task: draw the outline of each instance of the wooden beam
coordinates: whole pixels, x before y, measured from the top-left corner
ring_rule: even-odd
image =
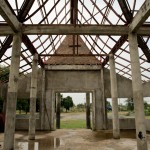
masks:
[[[0,13],[1,15],[4,19],[10,26],[14,32],[17,32],[21,30],[21,24],[18,20],[17,18],[12,12],[5,1],[6,0],[0,0]]]
[[[133,19],[129,27],[131,33],[132,32],[137,32],[138,30],[143,24],[150,15],[150,0],[146,0],[137,13]]]

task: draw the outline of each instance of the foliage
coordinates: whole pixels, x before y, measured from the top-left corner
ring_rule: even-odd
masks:
[[[145,116],[150,116],[150,108],[144,110],[145,114]]]
[[[19,110],[20,115],[22,110],[25,112],[26,112],[26,115],[28,111],[29,113],[29,99],[17,99],[17,110]]]
[[[17,99],[17,110],[19,110],[20,115],[23,110],[26,114],[29,112],[30,103],[30,99]],[[36,101],[36,112],[39,112],[40,106],[40,101],[38,98]]]
[[[112,111],[112,109],[111,105],[109,101],[106,101],[106,105],[107,111]]]
[[[134,107],[133,98],[128,98],[126,101],[127,110],[129,111],[133,111],[134,109]]]
[[[145,116],[150,116],[150,104],[148,104],[145,100],[144,103],[144,108]]]
[[[9,72],[10,72],[8,67],[7,67],[0,65],[0,81],[4,82],[2,81],[8,81],[9,79]]]
[[[145,100],[144,103],[144,109],[148,109],[150,106]]]
[[[77,111],[82,112],[86,111],[86,103],[82,104],[84,103],[80,103],[79,105],[78,103],[76,109],[77,107]]]
[[[85,105],[81,103],[77,105],[77,108],[80,109],[84,109],[85,107]]]
[[[66,98],[62,98],[61,101],[61,106],[65,108],[67,113],[68,110],[69,111],[71,107],[73,107],[74,104],[73,103],[72,97],[68,96]]]

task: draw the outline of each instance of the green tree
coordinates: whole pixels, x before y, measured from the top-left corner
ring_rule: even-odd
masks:
[[[66,98],[62,98],[61,102],[61,106],[65,108],[66,110],[66,112],[70,110],[71,107],[73,107],[73,102],[72,97],[68,96]]]
[[[19,110],[20,115],[21,113],[22,109],[27,115],[27,112],[29,112],[29,99],[17,99],[17,110]]]
[[[5,82],[9,80],[9,67],[7,67],[0,65],[0,80],[1,82]]]
[[[86,105],[81,103],[76,105],[78,106],[77,107],[78,111],[85,111],[86,107]]]
[[[148,105],[147,101],[144,101],[144,109],[148,109],[149,107],[149,103]]]
[[[85,105],[81,103],[79,104],[77,104],[77,108],[81,109],[80,108],[82,109],[85,108]]]
[[[127,110],[129,111],[133,111],[134,109],[134,107],[133,98],[128,98],[126,101]]]

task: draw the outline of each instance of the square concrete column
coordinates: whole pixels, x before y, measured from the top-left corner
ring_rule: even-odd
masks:
[[[13,42],[12,53],[11,62],[10,71],[8,87],[7,100],[6,112],[5,125],[4,142],[4,150],[10,150],[14,149],[14,140],[15,126],[16,112],[16,108],[17,94],[18,88],[19,72],[20,58],[21,50],[22,34],[20,33],[16,33],[13,37]]]
[[[61,100],[61,94],[60,93],[56,93],[56,128],[59,129],[60,129],[60,114]]]
[[[56,120],[55,107],[55,102],[56,96],[55,91],[52,91],[52,97],[50,103],[50,119],[51,127],[51,131],[55,131],[56,129]]]
[[[107,123],[108,125],[107,116],[106,102],[105,93],[104,80],[104,68],[101,68],[101,82],[102,96],[102,100],[103,108],[103,112],[104,116],[103,114],[103,120],[104,124],[103,125],[104,130],[105,129],[109,128],[108,127]]]
[[[44,130],[45,128],[45,110],[44,112],[45,108],[45,104],[46,106],[45,101],[46,92],[45,89],[45,69],[42,69],[42,95],[40,103],[40,118],[41,126],[41,130]]]
[[[115,139],[119,139],[120,137],[119,121],[118,112],[118,96],[117,81],[115,69],[115,63],[113,54],[109,54],[109,58],[110,72],[111,89],[112,105],[112,113],[113,129],[113,138]]]
[[[46,102],[45,109],[45,114],[46,112],[45,117],[45,129],[53,131],[56,129],[55,116],[56,115],[55,112],[55,91],[51,90],[46,90],[46,97],[45,104]]]
[[[36,106],[37,90],[37,79],[38,63],[38,54],[35,54],[33,58],[32,69],[31,81],[30,94],[30,110],[29,125],[29,138],[30,140],[34,140],[35,139],[35,135],[36,121]]]
[[[90,94],[88,91],[86,94],[86,127],[87,129],[91,129],[91,125],[90,112]]]
[[[94,109],[95,114],[95,118],[94,116],[95,122],[95,130],[98,130],[96,131],[100,130],[104,130],[105,129],[104,126],[105,122],[104,121],[104,114],[105,106],[102,104],[104,104],[103,101],[103,94],[102,89],[96,89],[94,93],[95,93],[94,99],[95,97],[95,103],[93,103],[95,108],[94,107],[95,111]]]
[[[134,105],[135,115],[136,131],[137,145],[137,149],[140,150],[147,150],[147,140],[146,136],[145,119],[144,111],[143,94],[141,78],[141,75],[139,59],[138,46],[137,39],[137,35],[134,33],[130,33],[129,36],[129,46],[130,50],[131,64],[132,78],[133,96]]]
[[[95,114],[96,116],[96,112],[95,109],[96,111],[95,106],[95,91],[93,91],[92,94],[92,130],[95,131],[96,129],[96,120],[95,122],[96,119]]]

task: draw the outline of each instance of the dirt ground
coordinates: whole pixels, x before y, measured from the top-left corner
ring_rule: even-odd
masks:
[[[28,131],[17,131],[15,134],[15,150],[137,150],[137,144],[135,136],[135,130],[121,130],[121,138],[118,140],[113,139],[112,130],[93,131],[88,129],[58,129],[58,130],[51,132],[36,131],[36,139],[34,140],[28,140]],[[63,113],[61,114],[61,118],[62,120],[75,119],[85,119],[85,113],[76,113],[71,115],[70,113]],[[3,148],[4,133],[3,135],[3,133],[0,133],[0,150],[4,149]],[[147,135],[148,146],[150,150],[150,131]]]
[[[36,140],[29,141],[28,138],[28,132],[26,131],[17,131],[15,135],[15,150],[137,150],[136,143],[135,135],[135,131],[133,130],[122,130],[121,133],[121,139],[117,140],[113,139],[112,136],[112,132],[111,130],[103,131],[98,131],[100,132],[93,131],[86,129],[61,129],[51,132],[39,132],[41,131],[36,132]],[[3,149],[3,134],[0,134],[0,150]],[[150,134],[147,135],[148,139],[148,145],[150,149]]]

